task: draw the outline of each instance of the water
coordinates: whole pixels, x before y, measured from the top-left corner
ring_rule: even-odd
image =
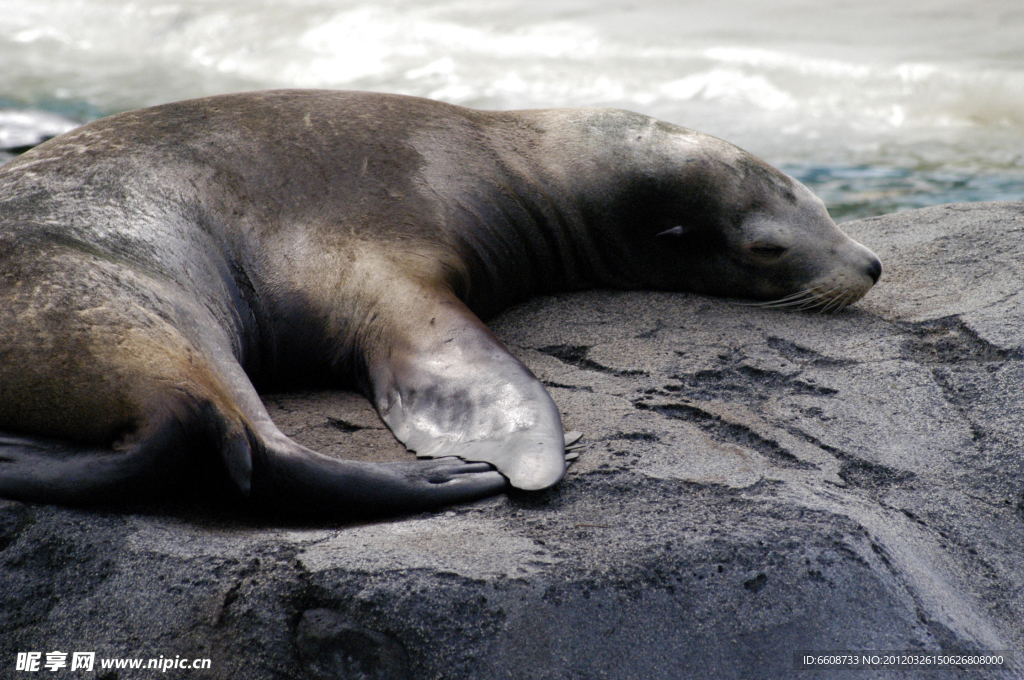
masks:
[[[728,139],[799,177],[823,197],[838,220],[947,202],[1024,199],[1024,4],[1017,0],[729,0],[689,2],[662,0],[452,0],[348,2],[335,0],[0,0],[0,104],[37,107],[85,120],[120,110],[221,92],[276,87],[322,87],[378,90],[419,95],[482,108],[617,106],[643,112]]]

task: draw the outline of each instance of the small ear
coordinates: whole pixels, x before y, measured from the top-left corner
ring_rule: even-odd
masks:
[[[662,232],[658,233],[657,236],[673,236],[678,237],[686,234],[691,230],[687,227],[681,226],[676,226],[672,228]]]

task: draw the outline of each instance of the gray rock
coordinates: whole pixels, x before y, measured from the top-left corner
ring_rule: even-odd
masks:
[[[766,309],[692,295],[639,292],[589,292],[535,300],[492,321],[491,326],[549,387],[569,428],[586,432],[579,458],[557,489],[536,494],[516,493],[437,513],[357,526],[292,526],[250,516],[230,503],[195,499],[131,510],[83,510],[3,502],[0,513],[0,676],[13,675],[17,652],[97,652],[96,668],[75,678],[153,678],[155,671],[99,670],[99,658],[211,659],[210,670],[171,669],[159,677],[270,678],[849,678],[845,669],[794,670],[797,653],[835,650],[960,652],[1024,650],[1024,446],[1020,439],[1024,387],[1024,203],[944,206],[845,224],[846,230],[879,253],[885,268],[880,284],[858,305],[834,316]],[[296,439],[331,454],[372,459],[407,457],[363,400],[346,392],[267,396],[274,418]],[[860,671],[855,677],[1022,678],[1019,657],[1011,670],[906,669]]]
[[[310,677],[325,680],[405,680],[410,677],[406,653],[398,643],[378,632],[363,628],[330,610],[307,610],[298,624],[296,635],[296,644],[300,658]]]

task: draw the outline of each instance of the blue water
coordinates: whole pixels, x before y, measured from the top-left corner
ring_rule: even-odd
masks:
[[[0,0],[0,105],[43,108],[86,120],[121,110],[215,93],[273,87],[325,87],[403,92],[483,108],[614,106],[639,111],[725,138],[787,170],[814,188],[839,220],[947,202],[1024,199],[1024,4],[1017,0],[719,0],[712,3],[659,0],[544,0],[528,1],[378,0],[374,2],[301,0]]]

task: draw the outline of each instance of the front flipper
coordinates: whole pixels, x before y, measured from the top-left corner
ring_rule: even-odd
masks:
[[[416,309],[406,308],[400,323],[393,323],[391,332],[384,335],[388,347],[377,347],[368,357],[375,407],[397,438],[421,457],[457,456],[465,460],[490,463],[508,478],[513,487],[529,490],[545,489],[561,480],[565,470],[565,439],[558,409],[538,379],[508,351],[475,315],[448,290],[425,288],[418,290]]]

